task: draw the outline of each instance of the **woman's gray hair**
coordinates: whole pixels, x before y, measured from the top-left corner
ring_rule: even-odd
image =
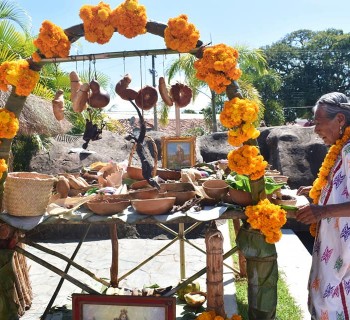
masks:
[[[322,107],[325,111],[326,115],[329,119],[333,119],[336,115],[336,114],[341,113],[345,116],[346,120],[346,126],[350,125],[350,101],[348,97],[344,94],[339,92],[331,92],[320,97],[316,103],[314,110],[315,111],[316,111],[318,107]]]

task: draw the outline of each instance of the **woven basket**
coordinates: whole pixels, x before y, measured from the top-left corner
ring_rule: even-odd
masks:
[[[51,175],[42,174],[34,172],[13,172],[8,174],[5,182],[4,197],[4,209],[8,214],[16,216],[36,216],[44,214],[52,193],[52,189],[56,178]]]

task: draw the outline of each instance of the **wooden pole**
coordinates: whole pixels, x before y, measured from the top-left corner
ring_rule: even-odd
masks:
[[[118,281],[119,283],[118,274],[118,262],[119,256],[118,241],[117,230],[117,226],[118,225],[114,224],[110,226],[110,231],[112,247],[112,261],[110,271],[111,282],[111,286],[115,288],[118,287]]]
[[[180,119],[180,109],[175,103],[175,111],[176,127],[176,136],[179,137],[181,136]]]
[[[205,238],[207,257],[206,256],[207,264],[207,309],[215,311],[216,315],[222,316],[224,318],[226,317],[224,303],[224,296],[223,273],[223,236],[221,232],[217,229],[215,222],[212,222],[206,234]]]

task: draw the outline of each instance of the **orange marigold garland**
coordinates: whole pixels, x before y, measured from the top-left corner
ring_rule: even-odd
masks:
[[[309,193],[310,198],[312,198],[314,204],[318,204],[322,189],[327,185],[328,179],[329,174],[335,163],[343,147],[350,139],[350,126],[345,129],[342,138],[337,140],[335,144],[331,146],[319,170],[318,175],[316,179],[313,184],[312,188]],[[316,224],[310,224],[310,232],[314,237],[316,234]]]
[[[247,206],[245,212],[246,216],[248,217],[247,221],[253,229],[259,230],[264,234],[266,242],[272,244],[277,242],[282,238],[281,228],[287,221],[286,215],[286,211],[279,206],[271,203],[268,199],[260,200],[258,204],[254,206]]]
[[[132,38],[147,32],[146,28],[147,20],[146,9],[144,5],[139,5],[137,0],[127,0],[120,5],[112,12],[111,17],[111,23],[113,27],[117,29],[118,33],[128,38]]]
[[[0,65],[0,90],[4,91],[8,91],[8,85],[12,85],[16,88],[15,93],[21,96],[28,96],[32,91],[36,85],[39,80],[39,73],[30,69],[28,61],[24,60],[18,60],[16,61],[6,61]]]
[[[263,156],[259,154],[258,148],[254,146],[245,145],[235,150],[231,150],[228,154],[227,159],[228,157],[228,165],[231,170],[239,174],[247,175],[252,180],[256,180],[260,178],[264,175],[266,167],[268,163],[264,160]]]
[[[114,32],[114,28],[111,23],[110,16],[112,11],[109,5],[102,2],[95,6],[89,5],[83,5],[80,10],[79,15],[83,21],[84,27],[84,35],[86,40],[93,43],[105,44],[110,40]]]
[[[241,99],[237,97],[223,103],[224,107],[220,115],[220,121],[222,125],[230,129],[228,132],[228,141],[231,145],[235,146],[239,146],[250,139],[254,139],[258,137],[260,133],[255,127],[253,123],[257,120],[258,116],[259,108],[257,104],[253,101],[246,99]]]
[[[0,179],[2,178],[4,171],[5,173],[8,169],[8,167],[5,159],[0,159]]]
[[[224,92],[227,86],[234,80],[238,80],[242,74],[241,70],[237,68],[238,58],[239,55],[237,50],[231,47],[224,44],[219,44],[214,46],[205,48],[203,53],[203,57],[194,62],[194,66],[197,71],[195,76],[200,80],[205,81],[212,90],[219,94]]]
[[[209,310],[211,311],[205,311],[198,315],[195,320],[242,320],[242,317],[239,315],[235,314],[233,315],[229,318],[224,318],[221,316],[215,314],[217,313],[213,310]]]
[[[71,44],[68,38],[63,29],[49,21],[45,20],[42,24],[38,37],[38,38],[33,41],[34,44],[46,58],[60,57],[63,58],[68,57],[71,45]]]
[[[195,48],[200,36],[199,32],[192,23],[189,23],[187,15],[182,14],[175,18],[171,18],[168,20],[168,24],[164,32],[164,39],[167,47],[173,50],[180,52],[188,52]]]
[[[11,139],[15,137],[18,131],[19,127],[19,121],[15,114],[7,109],[1,108],[0,111],[0,138],[9,139]]]

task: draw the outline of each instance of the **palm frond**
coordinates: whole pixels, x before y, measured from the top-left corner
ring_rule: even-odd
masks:
[[[0,20],[10,20],[14,22],[20,26],[20,27],[24,32],[26,36],[29,36],[31,27],[31,22],[32,24],[31,18],[26,11],[17,4],[14,2],[9,1],[5,0],[0,0]]]

